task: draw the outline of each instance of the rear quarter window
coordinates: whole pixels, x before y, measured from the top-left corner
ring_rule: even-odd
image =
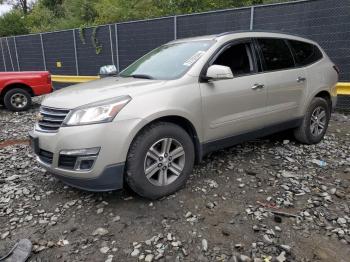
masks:
[[[313,63],[322,59],[323,55],[321,51],[320,51],[318,47],[312,44],[294,40],[288,40],[295,58],[296,64],[298,66],[305,66]]]
[[[289,69],[295,67],[295,65],[292,53],[285,40],[276,38],[262,38],[257,40],[258,44],[260,48],[264,63],[264,71],[272,71]]]

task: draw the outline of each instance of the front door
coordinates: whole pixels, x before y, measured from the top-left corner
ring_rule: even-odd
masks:
[[[264,115],[266,112],[266,103],[267,95],[265,78],[263,74],[258,74],[257,71],[256,61],[251,42],[247,40],[225,46],[214,58],[208,65],[221,65],[230,67],[234,78],[232,79],[219,80],[200,83],[202,99],[204,137],[206,142],[210,142],[221,138],[225,138],[245,133],[264,126]]]

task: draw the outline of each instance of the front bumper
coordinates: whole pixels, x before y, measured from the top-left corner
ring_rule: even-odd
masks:
[[[62,181],[64,183],[73,187],[84,190],[95,192],[101,192],[122,189],[124,181],[123,182],[124,167],[124,163],[112,165],[107,166],[100,175],[94,178],[87,179],[65,176],[59,174],[56,169],[51,168],[50,166],[40,160],[40,159],[37,155],[37,160],[39,164],[47,170],[55,177]]]
[[[30,132],[30,136],[36,138],[36,148],[35,152],[38,163],[56,177],[66,183],[74,187],[91,191],[106,191],[120,189],[123,187],[123,181],[124,165],[129,147],[134,135],[135,126],[139,124],[141,120],[137,119],[132,119],[115,122],[82,126],[62,127],[56,133],[47,133],[35,130]],[[60,166],[62,153],[63,151],[80,150],[89,148],[100,148],[93,164],[90,169],[84,170],[75,168],[70,169]],[[46,159],[39,153],[43,151],[50,154],[50,157]]]
[[[337,104],[337,96],[333,96],[331,97],[332,107],[332,112],[335,112]]]

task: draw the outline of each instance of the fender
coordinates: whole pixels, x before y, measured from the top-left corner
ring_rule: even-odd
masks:
[[[313,92],[308,94],[308,95],[304,97],[302,104],[303,105],[300,109],[299,114],[300,117],[303,117],[305,114],[307,110],[307,109],[311,102],[313,98],[317,96],[317,94],[318,94],[322,92],[327,92],[327,93],[332,101],[332,95],[329,89],[330,88],[324,87],[318,89],[313,91]]]
[[[180,110],[165,110],[161,111],[155,112],[149,115],[145,118],[139,118],[136,124],[132,130],[128,138],[123,144],[123,149],[120,151],[127,153],[132,142],[142,129],[151,123],[159,119],[167,117],[179,117],[189,122],[192,126],[195,132],[196,132],[195,137],[196,156],[199,162],[202,157],[202,149],[201,145],[202,141],[202,130],[200,124],[193,120],[193,117],[188,113],[184,111]]]
[[[15,85],[18,84],[23,85],[31,89],[33,93],[33,89],[29,86],[28,85],[25,81],[20,80],[16,79],[17,80],[9,80],[4,83],[3,87],[0,87],[0,96],[1,94],[1,93],[11,85]]]

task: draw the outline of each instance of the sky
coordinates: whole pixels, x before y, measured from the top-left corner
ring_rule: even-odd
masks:
[[[7,12],[11,9],[11,6],[6,4],[1,4],[0,7],[0,15],[1,15]]]
[[[0,16],[7,12],[11,10],[11,5],[5,4],[0,4]],[[28,0],[29,5],[30,5],[36,1],[37,0]]]

